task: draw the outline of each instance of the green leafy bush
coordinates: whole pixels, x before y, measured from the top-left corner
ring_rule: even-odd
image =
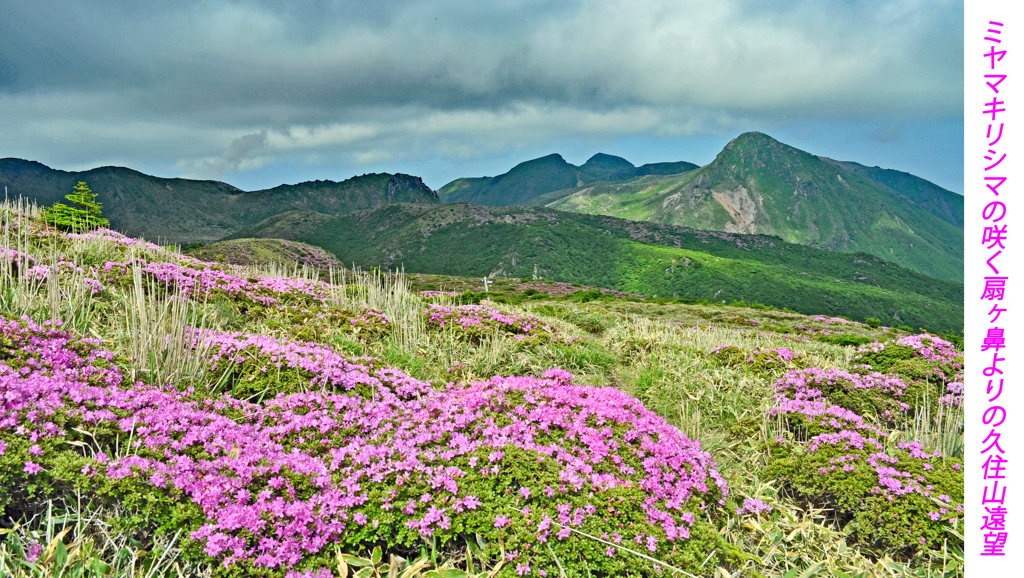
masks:
[[[890,443],[890,432],[907,426],[925,398],[922,393],[930,386],[946,395],[933,397],[932,406],[958,407],[962,400],[962,385],[952,373],[962,369],[962,359],[948,342],[928,335],[906,337],[893,342],[875,342],[861,346],[853,362],[861,362],[861,372],[814,368],[789,373],[777,382],[773,410],[792,435],[776,438],[766,475],[779,478],[785,486],[815,507],[831,509],[853,538],[865,546],[912,555],[922,549],[939,549],[950,535],[945,528],[957,529],[963,507],[962,460],[925,451],[920,442]]]
[[[778,370],[790,366],[797,359],[798,354],[786,348],[747,351],[732,345],[720,345],[706,355],[725,366],[734,367],[745,367],[757,372]]]
[[[841,346],[858,346],[873,342],[875,340],[869,337],[851,334],[838,334],[834,335],[818,335],[814,337],[815,340]]]

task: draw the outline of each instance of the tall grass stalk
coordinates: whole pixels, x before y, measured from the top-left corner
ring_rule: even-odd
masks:
[[[924,395],[918,399],[917,409],[912,420],[903,429],[893,433],[893,441],[918,441],[925,450],[933,453],[938,452],[947,457],[964,458],[964,414],[963,407],[949,407],[944,404],[931,402],[929,391],[926,389]]]
[[[0,311],[16,317],[28,316],[38,321],[62,321],[66,327],[87,335],[97,311],[92,293],[93,287],[87,282],[85,273],[75,261],[63,260],[52,244],[41,243],[31,235],[28,221],[38,215],[38,208],[20,199],[6,202],[0,208],[0,246],[3,253],[0,263]],[[44,279],[30,278],[26,273],[32,265],[49,267]],[[30,260],[29,254],[36,260]]]
[[[402,351],[412,351],[422,346],[427,339],[426,326],[422,314],[424,307],[422,299],[410,289],[404,270],[389,274],[376,268],[368,272],[331,269],[329,273],[330,283],[334,290],[333,305],[359,310],[363,308],[369,308],[381,311],[388,319],[392,328],[391,337]]]
[[[133,261],[132,270],[133,284],[127,296],[123,330],[118,337],[121,347],[129,353],[132,380],[140,379],[142,372],[150,383],[161,385],[176,385],[183,381],[198,382],[205,376],[208,364],[204,343],[193,338],[193,331],[207,326],[206,308],[178,294],[172,289],[151,279],[144,280],[141,266]]]
[[[9,528],[0,528],[0,576],[14,578],[100,577],[113,578],[179,578],[184,576],[207,578],[212,575],[212,567],[187,561],[181,557],[181,529],[172,535],[162,535],[147,539],[124,532],[116,532],[107,520],[123,516],[124,512],[95,509],[79,496],[77,501],[58,504],[48,502],[45,516],[22,523],[12,523]],[[29,555],[34,544],[39,556]]]

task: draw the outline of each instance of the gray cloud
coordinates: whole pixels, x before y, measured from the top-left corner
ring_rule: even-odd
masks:
[[[232,141],[223,155],[219,157],[202,159],[185,175],[193,178],[221,180],[225,172],[257,168],[264,165],[268,160],[255,157],[254,153],[266,147],[268,142],[267,133],[264,129],[258,133],[244,135]]]
[[[0,130],[15,147],[0,154],[50,153],[69,162],[99,162],[141,154],[176,159],[178,169],[189,174],[218,175],[260,165],[279,153],[357,163],[429,155],[472,156],[553,138],[631,135],[659,137],[741,130],[753,121],[780,122],[813,119],[918,119],[962,113],[962,1],[775,1],[614,0],[457,2],[449,0],[411,0],[384,3],[344,2],[196,1],[153,4],[113,0],[82,2],[0,0],[0,109]]]

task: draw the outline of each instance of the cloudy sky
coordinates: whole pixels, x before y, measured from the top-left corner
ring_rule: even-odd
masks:
[[[69,171],[116,164],[159,175],[219,179],[248,190],[313,179],[339,180],[366,172],[402,172],[422,176],[434,189],[459,176],[497,175],[521,161],[554,152],[579,165],[597,151],[620,155],[635,163],[683,160],[704,164],[741,131],[759,130],[812,153],[912,172],[960,193],[963,186],[963,1],[804,0],[512,0],[274,1],[0,0],[0,157],[27,158]]]

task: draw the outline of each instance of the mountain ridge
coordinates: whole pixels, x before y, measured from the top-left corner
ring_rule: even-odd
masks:
[[[570,188],[535,197],[532,202],[557,209],[731,232],[777,234],[784,240],[834,251],[863,251],[937,277],[962,281],[963,272],[963,198],[932,183],[906,173],[818,157],[785,144],[763,133],[747,132],[730,141],[710,164],[680,175],[644,177],[617,183],[610,182]],[[892,186],[873,179],[886,179]]]
[[[646,175],[676,174],[696,169],[698,165],[684,161],[645,164],[637,167],[624,158],[599,152],[592,156],[583,165],[577,166],[568,163],[558,152],[521,162],[505,173],[492,177],[472,177],[455,179],[437,190],[443,202],[468,202],[491,206],[511,206],[532,204],[533,199],[546,194],[571,187],[612,180],[624,180]]]
[[[402,174],[376,173],[337,181],[310,181],[247,192],[222,182],[154,177],[125,167],[102,167],[82,172],[60,171],[34,161],[0,158],[0,184],[7,185],[11,196],[22,195],[45,206],[61,200],[77,180],[85,180],[96,193],[113,227],[135,236],[177,243],[218,240],[279,213],[299,209],[335,216],[398,202],[434,203],[459,200],[494,206],[537,205],[562,210],[730,232],[774,234],[787,241],[839,252],[863,251],[937,277],[961,281],[963,273],[963,197],[909,173],[816,156],[757,132],[746,132],[729,142],[712,162],[702,167],[684,161],[636,166],[621,157],[598,152],[577,168],[556,153],[522,162],[500,176],[455,179],[435,193],[417,177]]]
[[[216,240],[280,212],[299,209],[314,210],[327,214],[340,214],[393,202],[439,203],[437,193],[425,185],[420,177],[402,174],[378,173],[357,176],[341,181],[311,181],[254,191],[245,191],[219,181],[156,177],[123,167],[100,167],[86,171],[65,171],[54,169],[36,161],[5,158],[0,160],[0,186],[6,186],[10,197],[20,196],[41,205],[50,205],[63,199],[77,181],[85,181],[97,196],[112,227],[128,234],[171,243],[185,243]]]

